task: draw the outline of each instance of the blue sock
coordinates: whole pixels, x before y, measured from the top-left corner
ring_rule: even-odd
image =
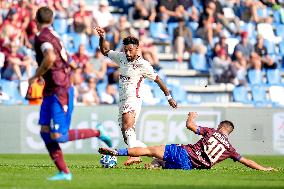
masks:
[[[117,149],[118,155],[119,156],[128,156],[128,149],[126,148],[120,148],[122,149]]]

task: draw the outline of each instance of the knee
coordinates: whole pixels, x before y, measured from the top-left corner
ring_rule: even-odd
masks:
[[[125,130],[126,131],[133,128],[133,124],[127,123],[126,123],[122,125],[122,127],[124,131],[125,134]]]
[[[55,141],[59,143],[63,143],[67,142],[69,137],[68,134],[69,133],[60,134],[62,133],[51,133],[50,136],[53,141]]]
[[[46,144],[52,142],[52,140],[50,134],[50,130],[48,126],[42,126],[40,131],[40,135],[42,139]]]

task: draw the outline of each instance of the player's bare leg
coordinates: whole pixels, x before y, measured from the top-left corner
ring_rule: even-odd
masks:
[[[126,149],[118,149],[118,150],[106,148],[99,148],[99,153],[108,155],[117,156],[124,156],[128,155],[135,156],[145,156],[154,157],[153,161],[151,163],[147,164],[145,164],[145,168],[148,169],[155,169],[166,166],[165,165],[165,162],[163,161],[163,157],[165,149],[165,146],[160,146],[148,147],[144,148],[138,147]]]
[[[137,145],[136,141],[137,141],[136,135],[134,127],[135,121],[135,115],[136,115],[134,111],[126,113],[125,112],[122,116],[122,129],[124,138],[126,142],[130,148],[138,146]],[[124,164],[126,166],[128,166],[134,164],[138,164],[142,162],[142,161],[140,157],[133,157],[129,156],[129,157]]]
[[[131,148],[128,149],[128,155],[133,156],[143,156],[154,157],[159,159],[163,159],[164,154],[165,150],[165,146],[163,145],[159,146],[152,146],[144,148],[139,147]]]
[[[100,154],[104,154],[116,156],[129,156],[136,157],[143,156],[154,157],[158,159],[163,160],[163,158],[165,150],[165,146],[163,145],[159,146],[153,146],[144,148],[140,147],[128,148],[119,149],[115,150],[116,149],[103,148],[99,148],[99,152]]]

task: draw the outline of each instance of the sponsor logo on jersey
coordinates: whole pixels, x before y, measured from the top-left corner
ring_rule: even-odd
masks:
[[[134,70],[138,68],[139,67],[141,67],[139,65],[135,64],[132,65],[132,66]]]
[[[120,75],[120,79],[124,82],[125,82],[130,80],[130,77],[126,76]]]

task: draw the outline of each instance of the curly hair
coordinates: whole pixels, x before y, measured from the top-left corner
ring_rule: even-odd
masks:
[[[131,44],[139,46],[139,41],[136,37],[130,36],[129,36],[123,39],[123,45],[127,45]]]

